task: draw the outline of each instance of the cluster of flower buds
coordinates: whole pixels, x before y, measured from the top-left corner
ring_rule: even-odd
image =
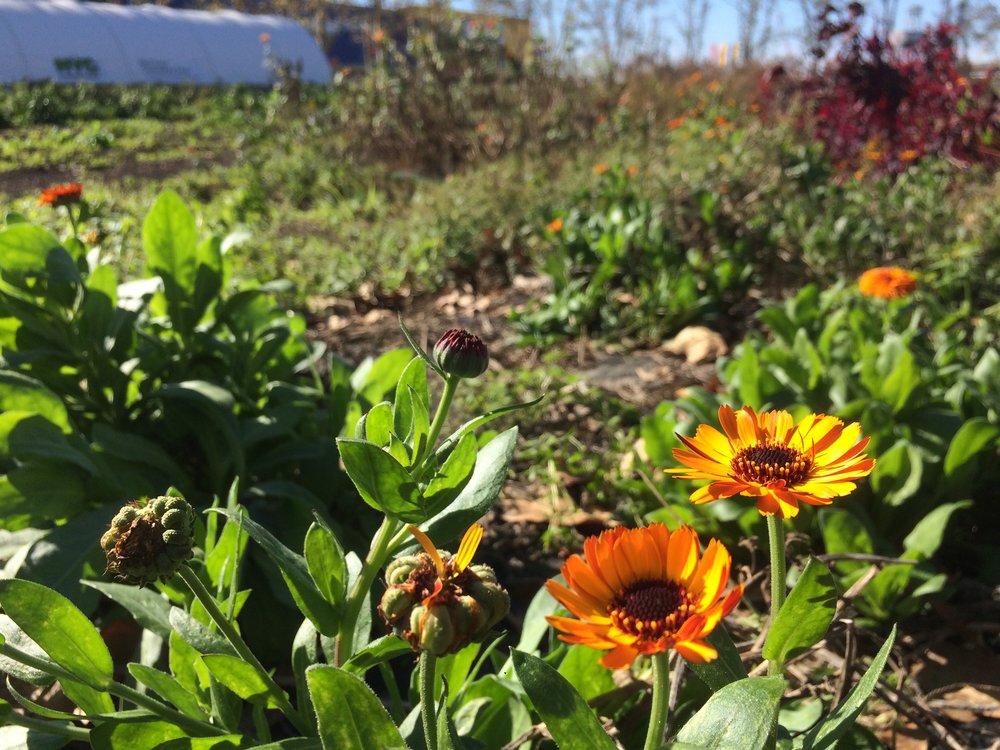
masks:
[[[486,370],[489,364],[489,357],[486,345],[479,337],[462,329],[455,328],[447,331],[442,335],[433,348],[433,357],[437,364],[446,374],[460,378],[476,378]]]
[[[395,634],[407,640],[414,650],[440,656],[456,652],[469,643],[482,641],[490,630],[508,613],[510,603],[509,595],[500,585],[492,568],[485,565],[468,565],[482,535],[482,527],[475,525],[464,536],[458,553],[454,556],[437,551],[423,533],[411,525],[410,529],[426,551],[396,559],[386,569],[387,589],[380,603],[379,612]]]
[[[138,501],[122,507],[112,520],[109,530],[101,537],[101,546],[107,557],[107,572],[114,574],[117,580],[133,584],[142,585],[172,576],[184,562],[192,557],[194,543],[193,534],[195,514],[188,502],[182,498],[165,496],[145,501]]]

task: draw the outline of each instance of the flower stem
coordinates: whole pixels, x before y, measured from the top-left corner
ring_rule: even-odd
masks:
[[[89,743],[90,730],[67,723],[55,721],[46,721],[12,712],[4,718],[8,724],[19,726],[42,733],[50,734],[70,739]]]
[[[649,725],[644,750],[658,750],[662,745],[669,708],[669,687],[670,675],[669,671],[668,652],[664,651],[652,655],[653,677],[652,704]]]
[[[420,457],[422,463],[434,454],[436,442],[440,434],[449,411],[459,382],[462,378],[452,375],[445,375],[444,389],[433,420],[430,426],[425,448],[426,454]]]
[[[185,564],[180,567],[178,573],[188,587],[205,608],[211,618],[242,659],[254,668],[268,687],[272,696],[282,712],[295,726],[299,731],[308,736],[315,734],[315,728],[310,726],[288,700],[286,695],[273,679],[243,639],[232,622],[221,612],[215,599],[191,568]]]
[[[419,692],[421,703],[421,714],[425,740],[426,750],[437,750],[437,723],[435,713],[435,701],[434,688],[436,657],[427,651],[422,651],[419,660]]]
[[[341,627],[337,640],[336,659],[337,666],[342,666],[353,653],[353,643],[358,619],[376,577],[391,550],[391,541],[399,529],[399,521],[385,516],[377,532],[358,578],[348,595]]]
[[[775,515],[766,516],[768,531],[771,574],[771,600],[770,623],[772,626],[786,598],[786,574],[785,543],[783,525],[783,519]],[[768,661],[768,675],[773,676],[781,676],[783,669],[782,659],[778,658]]]

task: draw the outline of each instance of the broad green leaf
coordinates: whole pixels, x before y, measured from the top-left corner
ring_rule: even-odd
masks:
[[[377,445],[362,440],[339,438],[337,442],[345,470],[366,503],[386,514],[404,521],[415,522],[426,520],[422,498],[417,484],[399,461]]]
[[[336,605],[344,601],[347,584],[347,568],[345,554],[337,539],[330,530],[321,525],[313,523],[308,530],[304,542],[304,554],[308,570],[317,587],[327,601]]]
[[[393,433],[393,420],[392,405],[385,400],[373,406],[363,418],[364,432],[363,438],[381,448],[388,446]]]
[[[591,708],[573,686],[552,667],[537,657],[515,649],[511,656],[518,678],[560,750],[614,750],[615,744],[607,734]]]
[[[70,469],[57,474],[51,468],[38,465],[25,465],[11,470],[0,478],[0,523],[11,529],[23,528],[36,519],[63,519],[77,514],[84,509],[86,498],[84,485],[80,476]]]
[[[832,574],[825,564],[814,558],[810,558],[805,569],[781,608],[770,628],[763,649],[763,657],[769,660],[784,660],[812,646],[824,637],[835,614],[837,601],[837,588]]]
[[[401,348],[387,352],[374,360],[369,358],[362,362],[352,374],[350,381],[355,392],[370,404],[375,404],[393,393],[402,373],[412,359],[412,351],[408,348]]]
[[[36,413],[58,426],[66,435],[72,432],[66,407],[60,397],[40,382],[25,375],[6,369],[0,371],[0,413],[13,411],[31,413]]]
[[[169,616],[171,607],[168,601],[154,590],[123,584],[89,580],[83,580],[82,584],[97,590],[129,611],[140,625],[163,638],[168,638],[171,631]]]
[[[747,678],[747,671],[733,642],[727,630],[720,624],[704,639],[711,645],[716,648],[718,655],[713,661],[698,664],[688,663],[688,667],[714,692],[731,683]]]
[[[852,553],[871,554],[875,550],[870,534],[860,520],[847,509],[835,508],[824,508],[819,515],[820,525],[824,543],[827,553],[832,554]],[[865,566],[865,563],[850,561],[839,561],[836,566],[839,570],[848,571]]]
[[[58,750],[71,742],[70,738],[13,725],[0,726],[0,749],[5,750]]]
[[[533,652],[537,650],[546,634],[550,631],[550,627],[545,619],[545,616],[554,614],[562,605],[550,594],[545,586],[540,586],[528,606],[524,619],[524,623],[519,641],[515,648],[520,651]]]
[[[436,730],[438,750],[464,750],[465,746],[462,742],[447,709],[448,701],[448,682],[443,680],[442,693],[436,711],[437,726]]]
[[[77,282],[81,279],[72,257],[53,234],[41,227],[25,223],[11,226],[0,232],[0,267],[5,278],[15,281],[19,278],[29,275],[44,276],[56,281]]]
[[[339,632],[340,610],[325,599],[310,576],[305,559],[289,549],[268,531],[243,513],[242,526],[264,550],[277,566],[296,604],[302,613],[311,620],[319,632],[332,637]],[[235,521],[239,521],[240,512],[222,508],[208,509],[223,514]]]
[[[785,683],[781,677],[756,677],[740,680],[726,685],[713,694],[705,704],[685,725],[676,736],[678,741],[710,750],[728,750],[733,747],[742,750],[764,750],[773,744],[781,698]]]
[[[161,276],[166,284],[168,299],[171,295],[171,282],[176,285],[176,291],[189,297],[194,294],[198,246],[197,228],[194,216],[182,199],[175,192],[165,191],[158,196],[145,219],[142,230],[143,246],[148,260],[149,268]]]
[[[0,605],[9,617],[58,664],[92,687],[102,690],[113,678],[113,663],[109,652],[100,634],[85,615],[65,597],[39,584],[19,579],[0,580]]]
[[[238,567],[244,556],[249,539],[249,534],[240,526],[239,519],[227,518],[222,531],[210,552],[206,556],[205,567],[214,586],[227,586],[234,572],[234,567]],[[216,518],[216,514],[209,514],[209,518]]]
[[[429,428],[429,415],[430,405],[425,362],[420,358],[415,356],[404,370],[397,385],[393,408],[394,421],[393,430],[398,437],[405,439],[412,448],[420,442],[420,438],[426,435]]]
[[[983,416],[968,420],[964,423],[951,441],[944,459],[944,472],[947,477],[951,477],[960,468],[995,442],[1000,434],[1000,428],[990,423]],[[996,459],[995,450],[992,457]]]
[[[437,513],[457,498],[472,476],[477,459],[476,438],[470,433],[461,439],[428,483],[423,492],[428,513]]]
[[[253,750],[322,750],[323,747],[321,741],[317,738],[313,738],[296,737],[269,743],[252,746]]]
[[[315,665],[307,671],[306,677],[318,721],[320,737],[324,750],[370,750],[375,747],[385,750],[407,750],[399,731],[379,699],[361,679],[345,671],[327,665]]]
[[[235,649],[228,640],[197,620],[189,613],[176,607],[172,607],[169,613],[169,621],[173,631],[199,654],[223,654],[236,655]]]
[[[56,462],[64,462],[73,464],[93,476],[100,472],[88,455],[70,444],[65,434],[57,425],[41,416],[36,414],[19,419],[5,436],[10,453],[21,460],[34,458]]]
[[[924,516],[904,540],[904,548],[909,559],[916,553],[925,558],[933,556],[941,545],[950,518],[954,512],[974,506],[973,500],[964,500],[940,505]]]
[[[199,653],[180,636],[178,632],[174,631],[170,634],[168,642],[169,646],[168,655],[170,671],[180,685],[190,692],[199,696],[206,695],[203,686],[208,683],[207,670],[198,658]],[[205,674],[204,681],[199,672],[200,668]]]
[[[211,674],[221,683],[241,698],[255,704],[263,704],[272,708],[280,708],[283,700],[287,701],[287,694],[276,695],[270,686],[264,680],[254,667],[241,658],[220,654],[212,654],[201,657]]]
[[[616,687],[610,670],[599,664],[599,659],[606,653],[581,645],[575,645],[570,647],[565,657],[559,665],[558,672],[572,685],[577,689],[584,700],[589,701],[602,694],[612,690]]]
[[[202,720],[208,720],[208,716],[202,709],[196,696],[180,684],[173,676],[161,671],[139,663],[129,663],[127,667],[130,673],[137,681],[171,703],[184,713],[192,717]]]
[[[163,721],[153,720],[142,722],[108,722],[100,724],[91,731],[90,739],[92,750],[158,750],[169,747],[175,750],[229,750],[249,746],[247,740],[239,735],[230,735],[201,738],[190,738],[184,730],[172,724]],[[175,745],[173,741],[181,743]]]
[[[65,679],[60,684],[64,694],[86,714],[90,715],[109,714],[115,711],[115,706],[109,693],[94,688],[81,682]]]
[[[0,614],[0,644],[5,643],[36,658],[47,659],[45,652],[5,614]],[[20,680],[36,685],[49,685],[55,680],[53,676],[41,670],[27,666],[8,657],[0,654],[0,670]]]
[[[459,495],[453,502],[421,527],[436,544],[444,544],[458,537],[473,523],[484,515],[494,504],[504,485],[513,456],[518,434],[517,427],[513,427],[496,436],[479,451],[472,476]]]
[[[738,361],[738,390],[741,403],[757,408],[762,407],[762,397],[759,384],[760,372],[757,354],[755,348],[746,342],[741,348],[741,355]]]
[[[853,725],[875,687],[887,661],[896,637],[895,625],[885,642],[862,677],[845,699],[822,724],[818,725],[806,736],[803,746],[805,750],[827,750],[836,747],[839,740]]]

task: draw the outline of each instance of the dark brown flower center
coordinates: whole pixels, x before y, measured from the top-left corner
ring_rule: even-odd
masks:
[[[764,485],[783,483],[786,487],[801,483],[807,479],[813,464],[812,458],[785,444],[774,442],[767,442],[744,448],[731,460],[731,467],[739,479]]]
[[[608,607],[608,613],[614,624],[623,632],[638,636],[646,640],[653,640],[677,630],[695,609],[688,593],[684,587],[674,581],[644,581],[635,584],[620,592],[613,598]]]

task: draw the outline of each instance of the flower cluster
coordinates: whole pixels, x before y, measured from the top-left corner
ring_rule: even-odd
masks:
[[[408,527],[426,551],[396,559],[387,566],[385,577],[387,588],[378,609],[386,624],[398,636],[407,640],[415,651],[441,656],[459,651],[470,642],[479,642],[509,611],[509,595],[499,584],[493,569],[485,565],[469,565],[482,537],[483,529],[478,524],[471,527],[463,537],[457,555],[439,552],[425,534],[414,526]]]
[[[82,185],[78,183],[70,183],[54,186],[46,189],[41,192],[38,203],[41,205],[50,205],[56,207],[73,205],[80,202],[82,197],[83,189]]]
[[[186,500],[176,497],[158,497],[151,500],[134,502],[124,507],[115,515],[108,531],[101,537],[101,546],[106,555],[107,571],[123,582],[140,585],[171,577],[193,553],[195,513]]]

